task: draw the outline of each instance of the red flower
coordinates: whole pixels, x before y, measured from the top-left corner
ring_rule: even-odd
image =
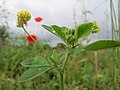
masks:
[[[25,24],[23,25],[28,26],[28,23],[26,22],[23,23]]]
[[[40,22],[44,19],[41,17],[36,17],[34,20],[37,22]]]
[[[37,39],[36,35],[31,35],[29,36],[30,35],[26,36],[26,38],[28,42],[32,43],[35,42]],[[30,37],[30,36],[32,36]],[[31,37],[33,37],[31,38]],[[32,38],[34,38],[32,39]],[[35,39],[33,40],[33,39]]]

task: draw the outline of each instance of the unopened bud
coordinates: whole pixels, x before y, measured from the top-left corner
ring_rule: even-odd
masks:
[[[100,29],[100,28],[96,22],[93,22],[93,26],[94,24],[93,28],[92,33],[97,33]]]

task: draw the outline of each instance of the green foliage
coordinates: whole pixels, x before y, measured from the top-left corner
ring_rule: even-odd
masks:
[[[62,39],[60,40],[62,40],[66,43],[67,47],[74,47],[76,42],[77,42],[79,38],[85,38],[86,37],[92,33],[97,33],[99,31],[99,27],[96,22],[87,22],[89,23],[85,23],[78,25],[76,29],[67,29],[69,28],[62,26],[64,27],[60,27],[56,25],[46,26],[48,25],[42,25],[42,27],[49,31],[51,33],[52,33],[60,38]]]
[[[57,36],[58,36],[55,32],[53,28],[49,26],[45,25],[42,25],[42,27],[43,27],[50,32]]]
[[[21,77],[20,77],[18,81],[21,82],[32,79],[40,75],[45,72],[50,68],[45,66],[44,68],[44,66],[42,67],[31,68],[24,72]]]
[[[99,29],[100,31],[99,25],[95,22],[87,22],[82,24],[81,24],[76,27],[74,37],[75,35],[75,41],[79,41],[77,40],[81,38],[86,38],[87,37],[92,33],[98,33]]]
[[[60,27],[56,25],[46,26],[48,25],[42,25],[43,27],[51,33],[57,36],[62,40],[63,40],[66,45],[65,48],[66,49],[64,61],[62,62],[58,62],[60,58],[59,59],[59,55],[54,49],[52,55],[53,56],[49,56],[48,54],[48,58],[47,60],[43,58],[44,57],[37,57],[30,59],[27,60],[22,62],[22,65],[26,67],[32,67],[25,72],[23,74],[20,78],[19,81],[23,82],[24,81],[32,79],[40,75],[49,69],[47,61],[48,60],[50,64],[51,67],[57,71],[58,71],[59,76],[60,80],[60,90],[65,90],[65,82],[67,81],[64,81],[66,77],[65,76],[67,75],[63,75],[66,73],[66,70],[70,55],[79,53],[80,52],[85,50],[94,51],[103,49],[116,47],[120,46],[120,42],[109,40],[104,40],[98,41],[88,45],[85,47],[79,46],[82,45],[78,43],[78,39],[87,37],[92,33],[97,33],[99,30],[100,29],[97,23],[95,22],[86,22],[88,23],[84,23],[77,26],[77,28],[73,29],[69,29],[66,27]],[[86,75],[82,78],[84,82],[88,82],[84,85],[86,86],[89,86],[91,80],[90,75]],[[23,27],[22,27],[25,32],[29,35],[29,34],[24,27],[24,25],[22,24]],[[88,70],[91,65],[85,68],[87,69]],[[86,61],[87,60],[82,60],[82,62]],[[96,81],[96,79],[94,84],[95,86]],[[88,87],[91,89],[92,89],[92,87]],[[68,74],[67,76],[69,76]]]
[[[59,57],[57,52],[55,51],[57,50],[53,50],[53,52],[51,57],[56,63],[58,61]]]
[[[25,82],[19,83],[18,80],[24,71],[25,71],[29,68],[24,68],[19,64],[24,60],[25,60],[29,58],[33,58],[35,55],[44,57],[46,59],[48,56],[52,51],[53,50],[49,49],[47,50],[48,54],[44,53],[46,52],[42,50],[44,49],[42,49],[44,45],[41,43],[37,43],[33,45],[25,43],[21,42],[23,43],[18,43],[22,45],[14,45],[8,44],[1,48],[0,49],[0,90],[13,90],[15,88],[17,90],[39,90],[39,88],[43,90],[54,90],[52,89],[56,87],[54,85],[52,88],[53,83],[57,81],[57,80],[51,82],[49,78],[51,76],[49,76],[50,74],[48,70],[45,74],[41,74],[40,76],[33,79],[27,82]],[[40,83],[44,83],[45,84],[40,84]],[[13,42],[15,42],[14,40]]]
[[[81,24],[79,26],[78,25],[75,31],[75,37],[78,41],[79,38],[83,38],[86,37],[91,34],[91,33],[94,29],[93,30],[94,25],[93,22],[90,22]]]
[[[29,58],[33,58],[35,55],[44,57],[46,60],[49,54],[50,56],[54,50],[48,49],[47,50],[48,54],[46,54],[42,47],[45,46],[40,43],[36,43],[33,45],[29,45],[23,44],[20,46],[10,46],[12,45],[5,46],[0,49],[0,90],[14,90],[12,89],[21,90],[58,90],[60,89],[59,84],[59,79],[57,74],[55,70],[49,70],[36,77],[31,80],[29,80],[26,82],[19,83],[18,80],[24,71],[25,71],[29,68],[25,68],[21,67],[20,63]],[[77,89],[75,90],[85,89],[92,90],[93,79],[94,71],[94,54],[91,52],[87,52],[87,54],[84,50],[83,52],[75,54],[75,53],[70,56],[70,59],[72,60],[69,60],[67,70],[66,72],[67,80],[65,84],[66,84],[66,89],[69,90],[71,87],[71,90]],[[100,50],[102,51],[98,51],[99,65],[99,73],[97,77],[97,90],[108,90],[112,89],[112,78],[111,80],[112,73],[111,69],[113,68],[111,67],[112,61],[112,54],[113,56],[112,50]],[[58,47],[59,48],[55,47],[57,48],[55,49],[57,53],[62,53],[62,55],[59,54],[58,56],[64,59],[64,57],[65,49]],[[118,84],[117,87],[119,87],[119,83],[116,84]],[[60,64],[62,62],[61,60]],[[36,70],[38,70],[37,67]]]
[[[97,41],[91,44],[87,45],[84,49],[88,51],[94,51],[103,49],[112,48],[120,46],[120,42],[119,41],[107,40],[99,40],[101,41]]]
[[[79,53],[85,50],[84,47],[79,47],[75,48],[68,48],[68,52],[72,54],[73,53]]]
[[[34,58],[30,58],[26,60],[25,60],[22,62],[21,63],[22,66],[27,67],[48,67],[49,65],[46,59],[40,56],[35,56]]]
[[[103,49],[112,48],[120,46],[120,42],[116,41],[108,40],[103,40],[97,41],[84,47],[80,46],[80,44],[78,44],[78,39],[87,37],[92,33],[97,33],[99,30],[100,29],[96,22],[89,22],[85,23],[78,25],[76,29],[75,30],[73,29],[69,29],[65,27],[61,27],[54,25],[53,25],[50,27],[45,25],[41,25],[50,32],[61,38],[61,40],[63,40],[66,44],[66,53],[72,54],[78,53],[85,50],[88,51],[95,51]],[[61,68],[62,67],[58,67],[58,62],[57,64],[55,60],[59,59],[58,58],[58,56],[56,52],[54,50],[53,53],[52,57],[50,57],[51,61],[53,62],[55,66],[54,67],[59,70],[58,71],[60,74],[61,85],[60,83],[61,90],[64,90],[64,83],[63,85],[64,81],[64,76],[63,78],[64,72],[66,67],[64,66],[67,66],[68,60],[68,56],[69,58],[68,54],[66,54],[66,56],[64,60],[64,61],[61,66],[63,67]],[[89,83],[86,84],[86,86],[89,86],[90,83],[89,81],[91,80],[89,75],[87,75],[82,78],[86,81],[84,82],[89,82]],[[92,87],[89,88],[92,89]],[[96,84],[96,81],[95,82]]]
[[[66,41],[66,37],[64,32],[63,31],[60,27],[56,25],[53,25],[51,26],[59,37],[64,41]]]
[[[21,82],[32,79],[40,75],[46,71],[50,68],[48,63],[46,59],[40,56],[37,56],[33,58],[30,58],[26,60],[21,63],[23,65],[21,66],[27,67],[31,67],[31,68],[24,72],[22,76],[20,77],[19,81]]]

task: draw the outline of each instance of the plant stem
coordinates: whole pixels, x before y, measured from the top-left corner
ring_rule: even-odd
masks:
[[[27,31],[22,24],[22,27],[26,34],[29,35],[32,40],[36,41]]]
[[[120,39],[119,35],[120,36],[119,30],[118,30],[120,25],[119,24],[119,18],[120,20],[119,15],[118,15],[118,22],[116,17],[117,17],[114,7],[115,8],[113,1],[114,0],[110,0],[110,5],[111,15],[111,19],[112,33],[112,39],[115,40],[120,40],[119,37]],[[119,56],[119,49],[118,48],[114,49],[113,48],[113,53],[114,51],[113,56],[112,66],[113,64],[112,68],[113,66],[112,71],[112,75],[113,81],[112,79],[113,86],[112,90],[116,90],[117,80],[117,68],[118,64],[116,63],[119,59],[118,60]],[[118,5],[118,14],[119,14],[120,14],[119,11],[119,3]],[[118,0],[118,4],[119,2],[119,0]]]
[[[120,41],[120,0],[118,0],[118,38],[119,36],[118,40]],[[118,63],[118,78],[120,81],[120,67]],[[120,48],[117,48],[118,52],[117,51],[118,56],[118,60],[120,60],[120,54],[119,56],[120,50]]]
[[[63,63],[62,69],[64,72],[65,68],[66,64],[67,64],[68,58],[70,54],[70,53],[67,52],[66,55],[65,59]]]
[[[95,72],[93,85],[93,90],[96,90],[96,82],[98,71],[98,58],[97,51],[94,52],[95,58]]]
[[[64,90],[64,71],[62,74],[60,71],[60,90]]]
[[[60,75],[60,90],[65,90],[64,85],[65,87],[65,68],[68,61],[68,60],[70,53],[67,52],[66,55],[65,60],[64,60],[62,68],[61,67],[62,72],[59,71]]]
[[[114,68],[115,67],[114,59],[113,59],[113,62],[112,62],[112,78],[113,80],[112,80],[112,84],[113,84],[112,90],[115,90],[115,69]],[[114,57],[113,57],[114,58]]]

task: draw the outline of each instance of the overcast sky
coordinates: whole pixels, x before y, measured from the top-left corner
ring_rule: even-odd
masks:
[[[95,21],[99,23],[102,29],[104,28],[108,29],[111,27],[105,27],[110,24],[110,19],[109,4],[109,0],[7,0],[7,6],[9,7],[8,9],[10,12],[11,13],[9,18],[10,20],[10,22],[9,22],[13,32],[13,30],[15,30],[14,33],[24,33],[23,31],[18,28],[16,28],[16,13],[20,10],[26,9],[27,10],[31,12],[32,16],[32,18],[30,22],[28,23],[29,25],[27,28],[30,33],[32,34],[34,33],[38,35],[38,36],[42,38],[40,39],[45,38],[54,38],[54,36],[52,36],[39,25],[44,24],[49,24],[47,25],[56,24],[62,26],[66,26],[70,28],[74,28],[75,24],[75,19],[78,24],[84,22],[85,18],[83,12],[85,11],[83,10],[89,11],[89,13],[87,13],[87,17],[86,19],[89,21]],[[34,18],[38,16],[43,17],[44,20],[40,23],[38,23],[34,22]],[[74,20],[74,9],[75,11],[75,16],[76,16]],[[117,0],[115,0],[115,3],[117,3]],[[103,33],[103,31],[100,32]],[[85,7],[84,5],[85,3]]]

